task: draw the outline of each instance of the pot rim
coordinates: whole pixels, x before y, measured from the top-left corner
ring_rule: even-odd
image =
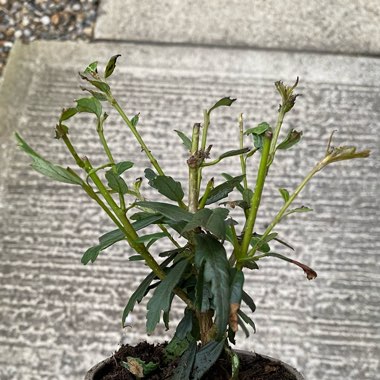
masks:
[[[100,362],[94,366],[89,370],[85,376],[84,380],[93,380],[95,375],[96,375],[108,365],[112,362],[113,356],[112,356]],[[271,357],[266,355],[258,354],[259,355],[264,358],[271,360],[272,362],[279,363],[287,369],[290,373],[296,377],[296,380],[305,380],[304,376],[296,369],[288,364],[276,358]],[[251,351],[243,350],[233,350],[239,354],[253,356],[257,353]]]

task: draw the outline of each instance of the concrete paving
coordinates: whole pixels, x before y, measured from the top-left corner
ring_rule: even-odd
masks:
[[[312,266],[319,274],[317,280],[308,283],[301,271],[275,259],[263,262],[261,270],[247,275],[247,285],[257,304],[257,312],[252,316],[258,328],[257,334],[248,340],[240,339],[239,347],[278,357],[297,367],[310,380],[373,380],[378,377],[380,352],[380,324],[379,320],[380,286],[378,253],[380,249],[379,169],[380,69],[377,59],[339,56],[198,47],[160,46],[119,43],[35,42],[29,45],[16,44],[9,61],[0,95],[0,135],[2,167],[0,177],[1,232],[0,267],[0,379],[81,380],[86,369],[114,351],[119,341],[135,343],[144,337],[144,305],[136,309],[125,332],[120,329],[120,312],[145,272],[138,263],[128,263],[128,247],[120,243],[102,254],[94,265],[81,266],[80,258],[85,249],[96,243],[98,236],[112,229],[108,221],[91,202],[74,187],[47,181],[28,167],[29,160],[16,147],[12,135],[16,129],[38,151],[58,164],[74,166],[60,141],[53,140],[53,130],[61,108],[82,95],[76,74],[90,62],[98,59],[103,65],[112,54],[123,54],[111,81],[115,93],[130,115],[141,112],[140,130],[167,173],[186,183],[186,155],[172,129],[188,131],[194,122],[201,121],[202,109],[224,96],[238,97],[233,107],[215,113],[210,140],[214,143],[214,155],[224,149],[237,147],[237,114],[244,111],[248,127],[264,120],[274,124],[279,100],[273,85],[274,80],[282,79],[290,83],[299,75],[301,79],[299,90],[302,94],[284,127],[302,129],[306,135],[299,149],[288,155],[281,154],[265,190],[263,212],[259,224],[262,228],[281,205],[277,187],[294,188],[313,164],[323,155],[330,132],[337,128],[336,143],[346,143],[372,149],[373,155],[368,160],[333,166],[322,172],[301,197],[300,203],[314,208],[314,213],[294,217],[289,224],[280,226],[278,231],[297,248],[293,257]],[[111,112],[106,131],[117,158],[131,159],[136,162],[130,178],[138,177],[149,163],[136,157],[138,148],[115,113]],[[71,136],[81,153],[100,163],[104,159],[93,134],[95,121],[83,115],[72,127]],[[232,159],[219,170],[238,174],[239,163]],[[172,332],[160,328],[152,339],[168,338]],[[179,304],[172,309],[176,319],[180,317]],[[205,174],[219,181],[221,177],[208,170]],[[144,187],[147,198],[154,195]],[[172,162],[184,164],[179,170]],[[157,245],[157,251],[168,247]]]
[[[380,54],[380,2],[376,0],[340,0],[336,1],[324,0],[231,0],[206,1],[194,0],[165,0],[157,2],[146,0],[102,0],[95,30],[95,38],[130,41],[151,41],[158,42],[243,46],[289,50],[351,53],[356,54]]]

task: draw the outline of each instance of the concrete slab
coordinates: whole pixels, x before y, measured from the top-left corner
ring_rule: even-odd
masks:
[[[344,0],[335,1],[323,0],[288,0],[284,1],[270,0],[245,0],[241,1],[221,0],[216,1],[165,0],[157,2],[146,0],[101,0],[94,38],[130,41],[145,41],[233,46],[246,46],[263,48],[304,51],[337,52],[359,54],[380,54],[380,2],[376,0],[362,0],[358,1]]]
[[[289,156],[281,154],[265,190],[263,213],[258,225],[261,229],[281,205],[278,187],[294,188],[324,151],[329,134],[334,129],[340,130],[336,137],[337,143],[353,143],[373,150],[373,156],[366,161],[338,165],[322,172],[303,194],[299,202],[314,208],[314,213],[292,218],[291,224],[279,226],[278,232],[296,247],[293,257],[312,266],[319,274],[317,280],[308,283],[301,271],[275,259],[263,262],[260,271],[247,274],[247,284],[257,304],[257,312],[252,316],[258,328],[257,334],[248,340],[241,339],[239,347],[278,357],[300,369],[309,380],[349,379],[374,380],[378,375],[380,351],[380,329],[379,316],[380,293],[379,262],[380,242],[379,171],[380,67],[377,59],[322,55],[282,53],[233,49],[170,47],[129,44],[40,42],[25,46],[17,43],[11,55],[0,96],[0,135],[2,165],[0,177],[1,226],[0,271],[0,379],[74,380],[82,378],[85,370],[113,351],[121,340],[133,343],[144,337],[144,305],[137,308],[126,331],[120,330],[120,312],[145,272],[138,264],[128,262],[128,248],[120,243],[101,255],[94,265],[85,267],[80,264],[82,252],[97,241],[97,237],[113,228],[108,221],[85,196],[77,193],[76,188],[47,181],[28,167],[28,159],[16,147],[11,134],[17,129],[35,149],[57,163],[74,165],[60,142],[53,139],[53,131],[60,109],[82,95],[75,73],[97,58],[104,64],[110,55],[123,54],[112,79],[113,90],[130,115],[141,112],[140,130],[167,173],[186,183],[186,152],[180,147],[172,129],[189,130],[193,123],[201,120],[202,110],[223,96],[238,97],[238,102],[231,108],[216,112],[211,126],[214,155],[224,149],[237,147],[237,114],[244,111],[248,127],[264,120],[274,124],[278,101],[273,84],[275,80],[293,81],[298,74],[301,78],[300,91],[304,96],[299,98],[295,110],[285,122],[285,131],[291,127],[304,130],[305,138],[299,149]],[[114,112],[110,112],[106,131],[117,158],[133,159],[136,163],[130,176],[137,177],[148,164],[145,160],[135,158],[139,147],[126,135],[124,127]],[[81,153],[100,163],[104,158],[95,138],[88,135],[95,127],[91,118],[83,116],[72,126],[71,137]],[[232,159],[221,166],[220,170],[238,174],[240,163]],[[152,339],[168,338],[172,332],[160,328]],[[204,174],[219,181],[221,177],[209,170]],[[181,317],[177,303],[172,312],[176,318]],[[177,170],[172,163],[183,161],[183,167]],[[150,199],[154,195],[144,187],[145,195]],[[157,250],[169,247],[157,246]]]

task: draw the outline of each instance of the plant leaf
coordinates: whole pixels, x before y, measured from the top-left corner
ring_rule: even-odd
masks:
[[[178,130],[175,130],[175,131],[181,139],[184,146],[189,150],[191,150],[191,145],[192,143],[190,138],[188,137],[182,132]]]
[[[287,202],[290,196],[288,190],[287,190],[284,188],[279,188],[279,191],[281,195],[285,202]]]
[[[244,273],[240,270],[236,270],[234,267],[232,273],[231,291],[230,302],[230,306],[229,325],[233,332],[238,332],[238,310],[240,309],[240,305],[242,297],[243,288],[244,282]]]
[[[181,279],[184,272],[188,265],[188,260],[181,260],[171,267],[165,278],[161,281],[147,305],[147,321],[146,326],[148,335],[152,333],[160,319],[161,311],[169,311],[172,292],[178,283]]]
[[[289,149],[299,142],[301,139],[303,132],[299,132],[293,129],[291,129],[288,133],[284,140],[278,145],[276,149]]]
[[[270,127],[270,126],[268,123],[264,122],[262,122],[255,127],[247,129],[244,133],[246,135],[252,134],[255,135],[261,135],[265,133]]]
[[[239,317],[247,324],[251,326],[254,331],[254,333],[256,333],[256,329],[255,324],[251,318],[242,311],[240,309],[238,312]]]
[[[203,346],[200,351],[196,355],[192,375],[192,379],[196,380],[200,380],[204,374],[208,371],[217,360],[220,356],[223,350],[225,342],[222,340],[220,341],[212,341]]]
[[[132,117],[131,122],[134,127],[136,127],[138,123],[140,117],[140,113],[136,114],[136,115]]]
[[[190,213],[179,207],[174,205],[161,202],[156,202],[143,201],[135,203],[138,206],[144,208],[149,209],[166,217],[174,221],[180,222],[183,221],[189,222],[192,218],[193,214]]]
[[[225,219],[227,218],[229,211],[223,208],[217,208],[212,210],[210,209],[202,209],[193,214],[192,219],[189,223],[188,222],[182,232],[185,232],[196,229],[198,227],[202,227],[213,234],[220,239],[224,239],[226,235],[226,228]]]
[[[138,378],[142,378],[148,375],[159,367],[157,363],[149,362],[147,363],[141,359],[128,356],[127,358],[127,362],[123,361],[120,362],[121,366],[127,369],[127,370]]]
[[[217,340],[223,339],[228,321],[229,316],[230,286],[229,265],[224,247],[218,240],[209,235],[201,234],[196,234],[195,263],[198,268],[201,268],[204,262],[204,269],[203,273],[205,283],[210,282],[215,312],[215,324],[217,328]]]
[[[97,72],[97,67],[98,61],[96,61],[91,63],[86,67],[85,71],[84,69],[84,74],[96,74]]]
[[[99,238],[99,244],[88,249],[86,251],[83,255],[81,260],[82,264],[87,265],[90,261],[94,263],[101,251],[102,251],[114,244],[124,239],[125,237],[124,233],[118,229],[107,233],[103,235]]]
[[[78,111],[77,108],[65,108],[64,110],[63,108],[59,121],[61,122],[66,120],[70,118],[75,115]]]
[[[107,78],[112,75],[113,72],[116,66],[116,62],[118,58],[119,57],[122,55],[118,54],[113,56],[112,56],[109,60],[106,66],[105,73],[104,72],[104,77]]]
[[[122,178],[116,173],[115,173],[113,169],[109,169],[111,170],[106,171],[105,176],[108,182],[108,186],[113,190],[120,194],[126,194],[128,191],[128,187],[123,178]]]
[[[255,312],[256,308],[256,306],[253,300],[248,293],[246,293],[243,289],[242,295],[242,299],[245,303],[250,309],[253,312]]]
[[[120,162],[115,165],[117,174],[120,175],[127,170],[133,167],[134,163],[130,161],[122,161],[124,162]]]
[[[31,157],[33,161],[31,165],[33,169],[42,174],[54,180],[65,183],[71,184],[82,185],[82,180],[67,169],[57,165],[51,163],[43,158],[30,147],[21,137],[17,132],[15,136],[17,140],[19,147],[27,154]]]
[[[99,100],[94,97],[90,97],[88,98],[83,98],[76,100],[78,113],[79,112],[83,112],[92,113],[94,114],[100,119],[102,112],[102,106]]]
[[[196,356],[197,348],[197,343],[194,339],[189,343],[188,347],[181,357],[179,361],[177,366],[173,372],[171,380],[189,380],[193,367],[194,361]]]
[[[233,150],[228,151],[219,156],[219,158],[220,160],[225,158],[234,156],[239,155],[246,153],[248,153],[250,150],[250,148],[246,147],[248,148],[245,148]]]
[[[158,240],[167,236],[164,232],[157,232],[159,233],[154,233],[141,236],[136,240],[136,242],[141,243],[147,243],[147,248],[148,248],[152,245]]]
[[[149,290],[150,283],[156,278],[155,272],[151,272],[151,273],[147,275],[129,299],[127,304],[123,312],[122,319],[122,325],[124,328],[126,318],[127,318],[130,312],[132,312],[136,303],[140,303]],[[176,254],[175,253],[169,257],[160,264],[161,269],[165,269],[169,263],[175,258]]]
[[[85,91],[89,92],[92,96],[100,101],[106,101],[107,99],[106,95],[105,95],[102,93],[95,91],[91,89],[87,89],[87,88],[81,86],[81,88],[84,92]]]
[[[229,193],[233,191],[234,188],[238,186],[243,179],[245,175],[239,175],[241,176],[234,177],[231,179],[217,186],[213,189],[211,191],[206,202],[206,205],[208,205],[218,201],[226,197]]]
[[[152,170],[149,174],[149,185],[154,188],[160,193],[169,199],[175,201],[179,202],[184,198],[184,193],[180,182],[176,181],[171,177],[162,175],[157,175],[153,177],[152,173],[155,173]],[[145,171],[145,172],[147,176],[147,171]]]
[[[287,216],[291,214],[296,213],[308,212],[313,211],[313,209],[305,206],[302,206],[294,209],[292,209],[285,213],[283,217]]]
[[[210,114],[212,110],[213,110],[219,107],[224,106],[230,106],[237,100],[229,97],[224,97],[217,102],[208,110],[208,114]]]

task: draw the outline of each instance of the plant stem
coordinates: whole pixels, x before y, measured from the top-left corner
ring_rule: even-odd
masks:
[[[239,124],[239,137],[240,149],[243,149],[244,147],[244,137],[243,132],[244,134],[243,125],[243,115],[242,112],[239,116],[238,120]],[[244,176],[243,182],[244,186],[244,190],[248,188],[248,182],[246,174],[246,162],[242,153],[240,156],[240,161],[241,165],[242,173]]]
[[[192,138],[191,155],[188,161],[189,171],[189,212],[195,213],[198,209],[199,187],[198,189],[199,161],[199,154],[198,150],[199,146],[199,140],[200,124],[196,123],[193,128]]]
[[[111,104],[118,112],[133,134],[143,150],[149,159],[154,168],[156,169],[159,175],[165,175],[162,169],[153,155],[143,140],[141,136],[134,125],[132,123],[118,103],[114,97],[109,93],[108,94],[108,99]]]
[[[201,151],[204,152],[206,151],[207,140],[208,130],[210,123],[210,116],[206,108],[203,112],[204,119],[201,143]],[[198,180],[197,178],[198,194],[200,191],[202,176],[202,169],[203,169],[201,165],[203,163],[203,159],[199,166],[198,171]]]
[[[204,193],[199,203],[198,209],[203,209],[205,206],[209,195],[214,186],[214,178],[211,178],[208,182],[206,186],[206,188]]]
[[[276,148],[277,142],[286,112],[284,111],[284,107],[280,107],[280,109],[278,113],[278,116],[275,129],[274,131],[270,149],[270,157],[268,165],[271,165],[274,159]]]
[[[318,162],[316,166],[310,171],[296,189],[290,196],[288,200],[284,204],[272,221],[267,228],[264,233],[259,240],[264,240],[270,233],[273,229],[280,221],[289,207],[298,195],[315,174],[323,168],[324,164],[323,160]],[[257,244],[248,254],[249,257],[253,256],[255,253],[259,244]]]
[[[260,203],[267,172],[267,166],[269,155],[271,140],[271,133],[266,132],[263,137],[263,144],[260,163],[256,181],[256,185],[254,194],[251,201],[248,218],[246,222],[243,239],[241,247],[241,253],[240,257],[244,257],[247,255],[248,249],[252,236],[254,226],[256,218]]]

